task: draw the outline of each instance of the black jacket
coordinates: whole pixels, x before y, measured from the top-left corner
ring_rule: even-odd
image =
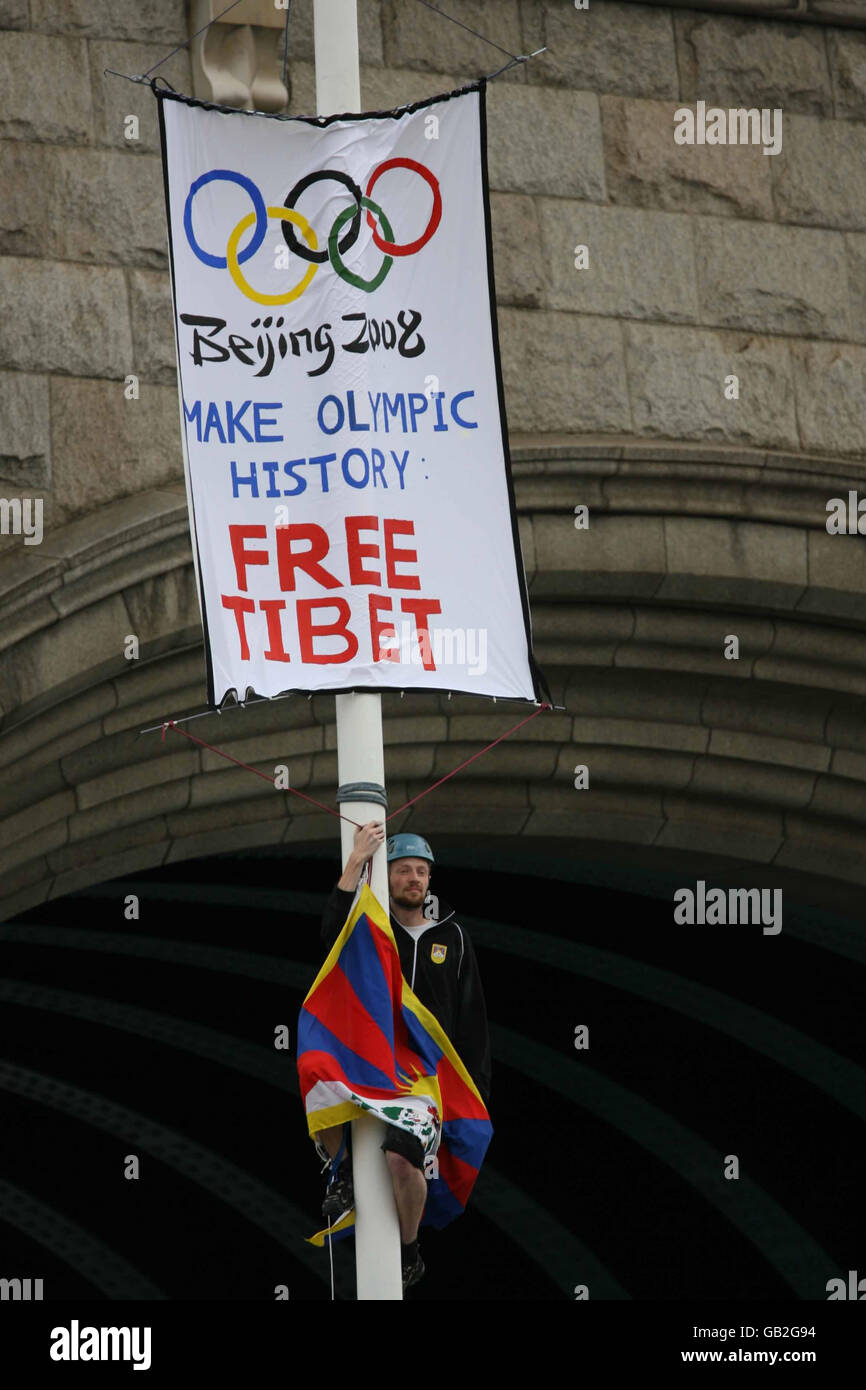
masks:
[[[431,918],[431,925],[416,938],[390,913],[390,920],[399,952],[403,976],[419,999],[437,1019],[472,1077],[487,1106],[490,1092],[491,1066],[486,1007],[476,957],[468,934],[457,922],[452,908],[442,899],[429,892],[423,908],[423,916]],[[323,911],[321,936],[326,949],[330,950],[346,922],[356,898],[356,892],[344,891],[335,885]]]

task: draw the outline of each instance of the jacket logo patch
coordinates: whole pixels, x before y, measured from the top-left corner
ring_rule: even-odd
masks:
[[[435,963],[440,964],[444,962],[446,957],[447,949],[446,945],[433,943],[431,950],[431,960]]]

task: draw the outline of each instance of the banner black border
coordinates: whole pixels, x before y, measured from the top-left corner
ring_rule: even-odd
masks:
[[[178,332],[178,311],[175,282],[175,265],[167,159],[167,143],[162,103],[158,103],[158,111],[169,256],[169,272],[174,316],[173,333],[175,339],[180,412],[187,460],[189,460],[189,451],[186,439],[186,418],[180,362],[180,342]],[[195,518],[195,507],[193,491],[191,484],[191,462],[184,471],[188,507],[193,517],[193,533],[190,538],[196,552],[196,574],[202,620],[207,683],[207,703],[213,709],[217,709],[215,694],[205,590],[198,539],[198,525]],[[189,482],[187,485],[187,471],[189,471]]]
[[[398,119],[430,106],[475,92],[479,98],[479,138],[491,337],[500,421],[501,443],[510,514],[513,552],[523,615],[528,668],[536,703],[554,704],[548,684],[535,659],[532,642],[531,615],[520,539],[510,453],[499,340],[493,259],[487,150],[486,77],[466,86],[385,111],[340,113],[325,117],[296,116],[252,111],[202,101],[156,85],[156,80],[149,85],[157,99],[163,171],[178,372],[178,388],[183,408],[180,348],[177,332],[178,310],[175,291],[175,262],[171,228],[166,135],[162,102],[167,100],[235,116],[252,116],[283,121],[299,121],[322,129],[337,121],[355,121],[377,119]],[[252,698],[277,699],[291,694],[314,695],[333,695],[349,693],[448,693],[505,703],[530,703],[525,696],[493,696],[488,693],[457,690],[448,687],[372,685],[309,689],[289,686],[272,697],[262,696],[248,685],[243,700],[235,686],[226,691],[220,704],[216,704],[203,577],[198,546],[198,529],[195,525],[195,539],[207,674],[207,700],[213,711],[225,706],[231,696],[239,705]],[[188,500],[195,524],[194,498],[190,486]]]

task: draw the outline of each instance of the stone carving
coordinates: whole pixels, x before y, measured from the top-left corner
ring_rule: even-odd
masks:
[[[244,0],[196,38],[190,46],[193,80],[193,94],[199,99],[244,109],[267,111],[284,111],[288,102],[288,91],[282,80],[281,57],[281,38],[285,28],[286,10],[276,6],[273,0]],[[191,33],[195,33],[226,9],[228,0],[192,0],[189,8]]]

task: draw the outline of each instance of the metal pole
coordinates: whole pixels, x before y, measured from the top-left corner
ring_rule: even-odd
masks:
[[[353,1168],[356,1211],[355,1238],[358,1300],[402,1300],[399,1224],[387,1160],[380,1147],[386,1126],[380,1121],[364,1114],[352,1123]],[[339,791],[341,809],[360,823],[385,817],[385,808],[380,800],[354,800],[366,792],[356,784],[375,784],[384,798],[384,766],[380,694],[368,693],[336,695]],[[389,900],[385,846],[373,856],[371,886],[376,897],[387,912]],[[354,839],[354,826],[341,821],[342,859],[344,866]],[[365,794],[372,799],[377,793],[371,789]]]
[[[380,1147],[385,1130],[383,1122],[362,1115],[352,1125],[353,1171],[356,1212],[355,1239],[358,1300],[402,1300],[399,1224],[387,1160]],[[384,764],[380,694],[376,693],[336,695],[339,800],[353,820],[361,823],[385,817]],[[323,115],[360,110],[360,90],[356,0],[314,0],[314,30],[317,114]],[[387,913],[389,898],[385,846],[373,856],[371,889]],[[354,826],[341,821],[342,862],[344,867],[354,840]]]
[[[357,24],[357,0],[314,0],[314,50],[316,81],[317,115],[323,115],[360,110],[360,87]]]

